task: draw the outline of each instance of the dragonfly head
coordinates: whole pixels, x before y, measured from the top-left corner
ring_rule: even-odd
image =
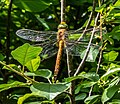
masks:
[[[68,29],[68,25],[64,22],[62,22],[58,25],[58,29]]]

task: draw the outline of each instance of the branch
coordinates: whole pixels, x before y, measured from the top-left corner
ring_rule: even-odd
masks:
[[[100,65],[102,58],[102,54],[103,50],[102,49],[102,45],[100,48],[100,55],[97,66],[96,72],[97,74],[100,67]],[[102,14],[101,16],[102,12],[100,15],[100,39],[102,44],[103,44],[102,33],[102,16],[101,18]],[[91,86],[89,93],[89,95],[90,97],[93,89],[93,86]],[[103,2],[103,0],[102,1],[102,2],[99,0],[98,0],[99,8]]]
[[[93,7],[89,18],[86,26],[84,30],[83,31],[83,32],[77,41],[81,41],[81,40],[85,34],[87,30],[87,29],[90,25],[92,19],[95,9],[96,4],[95,0],[93,0]]]
[[[19,72],[10,66],[5,64],[4,62],[0,61],[0,65],[1,64],[5,66],[10,69],[10,70],[23,77],[26,79],[27,79],[32,82],[38,83],[38,82],[25,75],[24,74]]]
[[[66,0],[61,0],[61,22],[65,22],[65,10],[66,4]]]
[[[95,20],[95,25],[92,32],[89,43],[88,44],[85,54],[83,58],[76,71],[74,75],[75,77],[77,75],[82,68],[85,62],[85,60],[86,60],[90,50],[90,48],[94,34],[95,34],[95,30],[96,28],[99,15],[99,13],[98,13]]]

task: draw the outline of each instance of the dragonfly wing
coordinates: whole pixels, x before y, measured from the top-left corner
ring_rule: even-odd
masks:
[[[44,56],[42,55],[47,55],[47,59],[49,57],[51,57],[57,53],[58,48],[56,44],[56,39],[54,40],[50,41],[52,42],[49,41],[38,44],[35,45],[40,46],[43,48],[41,55]]]
[[[55,39],[56,37],[56,32],[54,31],[38,31],[27,29],[19,29],[16,33],[17,36],[23,39],[28,40],[34,42],[40,42],[49,41],[51,39]]]
[[[69,45],[68,44],[66,49],[68,50],[69,54],[70,55],[75,56],[79,56],[82,60],[84,56],[85,55],[88,43],[79,42],[74,44]],[[99,52],[100,45],[99,47],[99,45],[91,44],[89,53],[87,59],[87,61],[94,62]]]
[[[56,54],[57,50],[56,46],[55,42],[56,44],[56,32],[54,31],[38,31],[27,29],[21,29],[17,31],[16,34],[17,36],[25,40],[28,40],[32,42],[32,44],[36,46],[37,44],[37,46],[41,46],[43,48],[42,55],[47,55],[47,57],[49,57],[55,54]]]
[[[72,40],[76,41],[81,37],[82,37],[82,41],[89,41],[89,39],[92,33],[93,29],[94,28],[89,28],[91,29],[87,29],[85,32],[85,35],[83,35],[83,31],[81,30],[74,30],[68,31],[66,32],[66,36],[71,42],[71,40],[74,41]],[[94,38],[92,39],[95,39],[99,37],[100,35],[100,30],[98,27],[95,31]],[[106,29],[103,28],[102,33],[105,34],[106,33]],[[80,41],[81,41],[81,40],[80,39]]]

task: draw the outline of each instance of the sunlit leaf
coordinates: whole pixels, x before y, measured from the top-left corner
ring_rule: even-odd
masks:
[[[120,68],[115,68],[110,70],[109,70],[99,79],[103,80],[107,80],[108,77],[119,72],[120,70]]]
[[[33,72],[37,70],[40,64],[40,57],[38,55],[37,58],[31,60],[24,65],[29,69],[29,71]]]
[[[107,101],[111,99],[118,90],[120,86],[120,85],[116,85],[116,86],[109,87],[105,89],[102,95],[101,99],[103,104]]]
[[[19,47],[13,51],[11,53],[14,59],[15,59],[20,63],[23,65],[24,65],[31,60],[35,58],[39,55],[42,50],[42,48],[40,47],[36,47],[29,45],[31,44],[26,43],[25,44]]]
[[[21,87],[20,86],[22,87],[27,85],[26,84],[22,82],[16,81],[14,81],[14,82],[6,84],[0,84],[0,92],[6,90],[17,87]]]
[[[41,97],[44,97],[48,99],[48,100],[52,100],[53,99],[58,95],[65,91],[70,87],[70,83],[68,84],[56,84],[42,83],[37,83],[33,84],[30,88],[32,92],[34,92],[39,93],[37,94]]]
[[[106,6],[106,4],[101,5],[103,6],[98,7],[97,6],[95,10],[98,12],[102,13],[102,12]]]
[[[114,51],[110,51],[112,52],[104,53],[103,56],[105,60],[106,61],[114,61],[117,57],[119,53]]]
[[[100,98],[100,95],[92,95],[94,96],[90,96],[86,98],[84,102],[86,103],[84,104],[96,104],[94,103],[98,104],[97,103]]]
[[[117,0],[117,1],[113,6],[116,8],[120,8],[120,0]]]
[[[18,100],[17,104],[23,104],[24,101],[28,98],[32,96],[37,96],[37,93],[28,93],[26,94],[18,99]]]

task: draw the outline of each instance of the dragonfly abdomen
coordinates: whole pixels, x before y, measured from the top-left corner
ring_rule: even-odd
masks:
[[[60,65],[62,56],[62,52],[64,47],[64,42],[65,41],[61,40],[59,42],[59,47],[57,55],[55,68],[54,73],[54,80],[56,81],[58,73],[59,73]]]

